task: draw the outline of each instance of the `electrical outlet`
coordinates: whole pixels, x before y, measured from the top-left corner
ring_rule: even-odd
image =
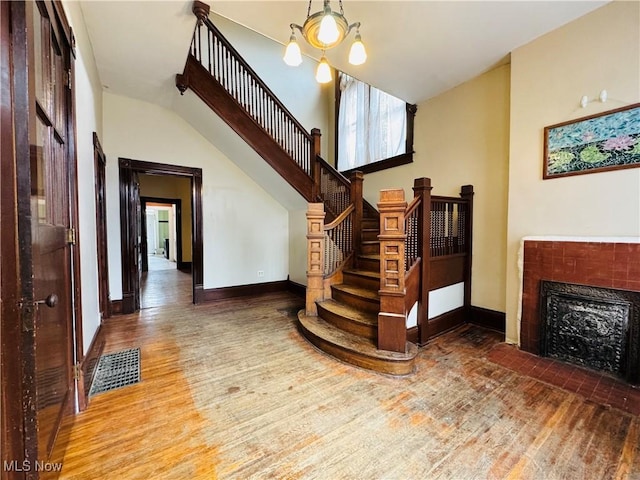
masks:
[[[257,272],[257,276],[260,277],[264,277],[264,271],[260,270],[258,271]]]

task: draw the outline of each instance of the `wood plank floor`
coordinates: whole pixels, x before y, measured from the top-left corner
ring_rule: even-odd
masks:
[[[50,461],[63,463],[62,479],[393,479],[640,479],[640,417],[605,407],[495,364],[485,358],[502,336],[470,325],[436,339],[419,353],[416,374],[406,378],[383,376],[340,363],[315,350],[297,331],[295,313],[303,301],[287,292],[194,306],[186,304],[144,309],[140,314],[114,317],[106,323],[106,352],[141,346],[142,383],[94,396],[87,410],[63,430]]]

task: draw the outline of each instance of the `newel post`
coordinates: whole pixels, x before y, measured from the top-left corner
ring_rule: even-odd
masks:
[[[321,192],[320,189],[321,176],[320,165],[316,158],[321,154],[321,132],[319,128],[314,128],[311,130],[310,155],[310,167],[313,184],[313,190],[312,195],[314,200],[317,200]]]
[[[472,257],[473,205],[474,190],[472,185],[465,185],[461,187],[460,197],[467,201],[467,214],[465,224],[465,243],[467,255],[466,254],[465,271],[464,298],[464,307],[468,314],[471,308],[471,293]]]
[[[425,344],[429,338],[428,323],[429,292],[430,282],[430,233],[431,193],[432,188],[430,179],[425,177],[415,179],[413,189],[415,197],[421,197],[421,202],[419,207],[419,218],[418,233],[421,262],[420,289],[420,293],[418,309],[419,344]]]
[[[354,205],[353,230],[353,242],[352,247],[356,261],[361,249],[362,226],[363,212],[363,182],[364,174],[360,171],[354,171],[351,175],[350,179],[351,185],[350,195],[351,201]]]
[[[324,223],[325,212],[323,203],[309,203],[306,215],[307,219],[307,277],[306,300],[305,308],[307,316],[317,316],[317,307],[316,302],[324,300],[324,288],[323,284],[324,270],[324,244],[325,240]]]
[[[406,352],[406,326],[405,297],[405,213],[407,205],[403,189],[381,190],[378,206],[380,214],[380,233],[377,237],[380,241],[380,311],[378,315],[378,349],[400,352]]]

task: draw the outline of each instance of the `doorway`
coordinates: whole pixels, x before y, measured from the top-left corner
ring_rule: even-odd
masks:
[[[141,299],[143,283],[148,279],[149,269],[147,224],[145,212],[150,203],[170,205],[172,209],[176,198],[164,198],[156,193],[153,197],[144,195],[146,184],[157,182],[160,177],[186,182],[188,192],[188,199],[180,199],[181,235],[176,235],[175,243],[176,257],[176,272],[181,272],[183,276],[176,274],[175,283],[165,277],[169,284],[156,285],[163,291],[165,300],[168,292],[176,293],[175,302],[184,301],[185,296],[190,297],[191,303],[198,303],[202,295],[203,286],[202,227],[202,169],[119,158],[120,180],[122,265],[122,282],[123,290],[122,313],[130,313],[145,307]],[[171,254],[171,240],[170,245],[163,247],[158,243],[154,250],[164,252],[165,247]],[[185,289],[184,279],[185,269],[191,280]],[[185,258],[187,251],[191,254],[189,261]],[[185,220],[189,220],[190,224],[185,229]],[[177,210],[175,223],[178,223]],[[178,249],[178,237],[181,241]],[[182,210],[190,210],[189,214]]]

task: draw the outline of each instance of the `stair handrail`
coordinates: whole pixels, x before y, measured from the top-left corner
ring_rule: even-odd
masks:
[[[283,104],[206,15],[197,23],[192,40],[189,54],[208,71],[212,78],[220,84],[253,119],[264,130],[282,147],[309,176],[313,178],[315,158],[319,153],[319,142],[315,140],[315,131],[309,133]]]

